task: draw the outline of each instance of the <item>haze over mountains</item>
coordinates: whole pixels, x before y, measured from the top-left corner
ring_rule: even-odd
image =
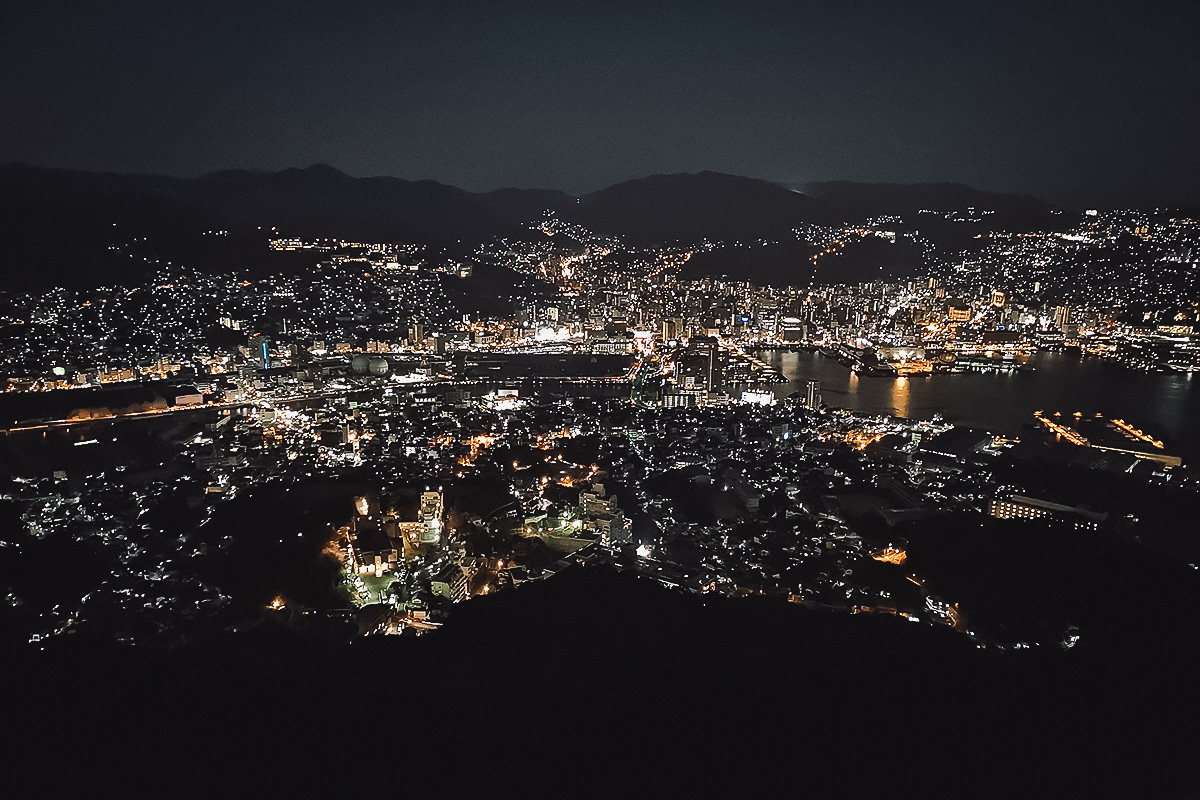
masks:
[[[957,184],[857,184],[844,182],[813,184],[800,192],[765,181],[710,172],[653,176],[625,182],[576,198],[557,190],[507,189],[477,194],[429,180],[411,181],[389,177],[354,178],[326,165],[268,173],[223,171],[192,179],[46,169],[14,164],[0,167],[0,258],[15,288],[109,284],[138,278],[145,268],[109,246],[132,237],[145,237],[146,257],[214,270],[265,267],[263,239],[272,236],[414,243],[460,251],[499,237],[521,238],[534,235],[527,226],[548,211],[597,233],[620,236],[633,245],[795,238],[792,229],[806,223],[837,225],[886,214],[914,218],[922,209],[944,211],[972,207],[994,211],[984,223],[987,229],[1027,230],[1056,224],[1054,208],[1037,198],[984,192]],[[930,229],[939,221],[932,217],[921,222]]]

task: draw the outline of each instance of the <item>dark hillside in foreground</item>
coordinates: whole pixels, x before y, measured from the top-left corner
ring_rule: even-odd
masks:
[[[317,646],[272,623],[222,641],[201,642],[170,652],[65,647],[15,659],[25,768],[41,773],[59,760],[53,740],[67,728],[73,739],[90,743],[71,757],[76,768],[55,780],[93,785],[118,777],[126,788],[224,780],[232,765],[251,764],[276,794],[314,791],[312,781],[346,781],[349,758],[355,775],[388,775],[397,763],[406,786],[522,786],[537,794],[606,786],[712,792],[717,785],[748,791],[768,789],[832,796],[877,796],[883,791],[932,797],[1045,796],[1068,789],[1079,796],[1162,796],[1187,784],[1195,696],[1184,664],[1148,664],[1114,673],[1102,653],[979,651],[959,634],[889,618],[834,615],[771,601],[711,599],[673,593],[626,574],[571,570],[555,578],[459,606],[443,630],[417,639],[369,639],[348,647]]]

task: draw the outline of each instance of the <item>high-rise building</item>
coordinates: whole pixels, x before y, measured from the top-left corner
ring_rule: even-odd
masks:
[[[263,369],[270,369],[269,344],[269,338],[257,333],[249,337],[248,345],[250,353],[250,359],[256,363],[256,365]]]
[[[1055,328],[1060,331],[1065,331],[1068,325],[1071,321],[1071,309],[1069,305],[1065,304],[1055,308],[1054,316]]]
[[[784,317],[781,322],[780,327],[779,338],[784,342],[803,342],[807,337],[807,333],[806,326],[804,322],[794,317]]]
[[[816,380],[808,380],[806,384],[805,405],[807,408],[815,410],[819,408],[822,403],[820,388],[820,381]]]
[[[705,397],[721,390],[724,385],[724,360],[717,338],[710,336],[693,336],[688,341],[687,346],[680,355],[676,365],[676,382],[681,389],[698,390]]]

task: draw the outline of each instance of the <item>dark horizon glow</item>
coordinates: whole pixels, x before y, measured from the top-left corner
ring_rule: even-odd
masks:
[[[0,163],[189,176],[230,168],[273,170],[325,162],[355,176],[383,175],[436,180],[478,192],[507,186],[556,188],[578,195],[644,174],[714,170],[790,184],[827,180],[966,183],[981,189],[1034,194],[1065,205],[1152,205],[1200,207],[1200,156],[1194,146],[1200,78],[1193,40],[1200,24],[1200,5],[1167,1],[1144,8],[1120,3],[803,3],[498,3],[235,4],[220,1],[181,7],[117,2],[10,5],[0,12],[0,101],[8,117],[0,132]]]

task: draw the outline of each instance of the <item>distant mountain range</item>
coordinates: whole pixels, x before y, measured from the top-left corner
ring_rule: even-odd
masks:
[[[547,211],[599,233],[621,235],[633,244],[790,238],[792,228],[805,223],[837,224],[885,214],[912,217],[921,209],[947,211],[972,207],[994,211],[983,224],[988,228],[1031,229],[1053,224],[1052,206],[1036,198],[983,192],[957,184],[814,184],[799,191],[765,181],[711,172],[653,176],[624,182],[578,198],[556,190],[506,189],[477,194],[430,180],[412,181],[389,177],[354,178],[326,165],[268,173],[238,170],[218,172],[195,179],[56,170],[14,164],[0,167],[0,264],[11,287],[125,282],[139,277],[156,258],[213,270],[262,266],[262,240],[269,235],[415,243],[460,250],[499,237],[532,236],[526,225]],[[134,257],[125,245],[130,237],[147,240]],[[927,220],[929,229],[944,221],[936,214]],[[215,238],[210,231],[230,232]]]

